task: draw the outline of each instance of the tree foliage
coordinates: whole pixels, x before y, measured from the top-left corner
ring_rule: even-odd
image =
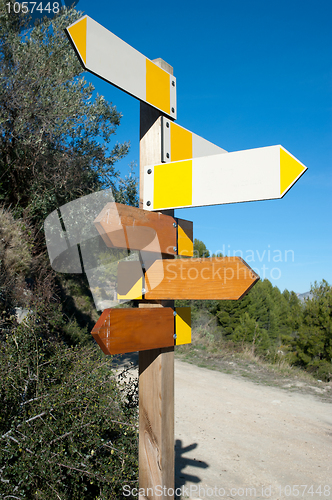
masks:
[[[20,13],[8,15],[4,0],[0,0],[0,104],[0,398],[0,498],[43,499],[120,499],[123,484],[137,485],[137,389],[134,383],[118,385],[109,362],[91,340],[87,342],[87,329],[91,316],[85,313],[82,303],[90,299],[77,293],[69,306],[61,303],[67,287],[83,290],[81,277],[64,284],[51,269],[45,254],[45,245],[41,228],[45,217],[63,204],[106,187],[111,187],[119,201],[135,204],[137,199],[137,181],[132,173],[125,179],[120,179],[114,164],[128,152],[128,144],[110,144],[120,122],[121,114],[88,84],[81,75],[82,70],[63,30],[82,15],[74,10],[62,10],[58,16],[45,20],[31,30]],[[80,326],[77,321],[78,308],[82,321]]]
[[[33,255],[32,230],[20,219],[14,219],[10,211],[2,209],[0,213],[0,398],[0,490],[3,496],[25,499],[117,499],[122,498],[122,484],[135,485],[137,476],[137,440],[136,423],[137,393],[135,383],[124,384],[120,388],[116,381],[110,364],[100,352],[99,347],[91,343],[83,345],[85,330],[79,327],[75,320],[64,315],[55,293],[54,274],[42,265],[41,258]],[[34,271],[33,287],[29,286],[28,277]],[[75,339],[77,346],[68,347]],[[18,311],[24,314],[19,318]]]
[[[236,349],[249,348],[257,354],[265,358],[270,362],[278,362],[282,359],[286,359],[290,364],[297,365],[316,375],[319,379],[332,380],[332,288],[324,279],[320,284],[316,283],[311,287],[310,298],[302,302],[294,292],[286,290],[281,293],[278,287],[274,287],[268,279],[258,282],[240,301],[217,300],[195,301],[176,301],[176,305],[190,305],[192,309],[192,317],[194,326],[201,335],[205,327],[210,342],[213,338],[217,349],[220,338],[230,342]],[[203,258],[209,256],[208,250],[202,241],[195,239],[194,244],[195,256]],[[217,321],[213,322],[214,317]]]
[[[202,241],[195,238],[194,241],[194,256],[198,258],[198,257],[202,258],[206,258],[210,257],[210,253],[206,246]]]
[[[281,293],[277,287],[273,287],[267,279],[254,286],[247,296],[247,302],[244,314],[240,314],[239,322],[228,333],[231,339],[238,341],[243,340],[247,342],[253,342],[253,320],[256,326],[256,340],[261,336],[261,346],[257,351],[273,358],[278,352],[288,356],[289,362],[303,367],[322,378],[328,380],[332,379],[332,288],[324,279],[320,284],[316,283],[311,287],[311,298],[301,303],[295,293],[286,291]],[[226,304],[220,303],[217,314],[221,325],[225,324],[225,310]],[[228,305],[235,313],[241,309],[240,303]]]
[[[302,319],[294,339],[290,342],[293,348],[293,362],[314,372],[318,372],[322,378],[332,379],[332,287],[324,280],[319,284],[316,282],[311,288],[311,292],[312,298],[306,299]]]
[[[110,142],[120,122],[121,114],[103,96],[95,95],[94,87],[81,76],[82,70],[77,58],[63,30],[82,15],[73,9],[64,9],[52,19],[46,19],[32,29],[26,30],[26,21],[23,14],[8,14],[5,2],[1,0],[0,35],[0,62],[1,66],[0,91],[0,199],[7,206],[11,206],[20,215],[24,212],[35,219],[43,220],[50,212],[69,201],[104,187],[111,187],[117,192],[115,163],[127,153],[129,144],[114,144],[110,149]],[[127,188],[122,184],[122,199]]]

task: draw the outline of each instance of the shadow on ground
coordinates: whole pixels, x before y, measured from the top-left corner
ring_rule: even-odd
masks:
[[[187,482],[196,484],[201,482],[200,477],[195,475],[191,474],[185,472],[186,467],[195,467],[199,469],[205,469],[210,466],[205,462],[197,459],[188,458],[183,455],[197,448],[199,444],[195,443],[188,446],[184,447],[183,446],[182,440],[177,439],[175,442],[175,489],[181,489]]]
[[[112,366],[115,368],[129,368],[127,367],[131,366],[134,368],[138,368],[138,352],[131,352],[133,353],[128,353],[120,355],[116,355],[112,357]]]

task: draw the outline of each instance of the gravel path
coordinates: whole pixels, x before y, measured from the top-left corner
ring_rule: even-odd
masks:
[[[332,499],[332,403],[323,402],[313,396],[256,384],[246,379],[199,367],[176,359],[175,364],[175,428],[176,450],[176,485],[183,488],[183,498],[200,499],[240,498],[271,499]]]

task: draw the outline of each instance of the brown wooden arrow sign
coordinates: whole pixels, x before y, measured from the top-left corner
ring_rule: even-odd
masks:
[[[95,226],[108,247],[126,248],[129,250],[142,250],[161,254],[193,256],[193,223],[189,221],[174,218],[163,214],[159,212],[153,212],[117,203],[107,203],[94,222]]]

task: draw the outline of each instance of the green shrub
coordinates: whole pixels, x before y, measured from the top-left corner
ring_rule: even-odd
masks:
[[[9,332],[0,344],[1,407],[0,412],[0,486],[3,498],[72,500],[79,499],[122,499],[122,489],[125,484],[136,486],[137,476],[137,406],[133,401],[133,384],[119,386],[111,369],[109,359],[99,353],[99,347],[69,347],[62,343],[48,340],[43,334],[40,320],[35,313]],[[129,403],[124,393],[130,394],[131,399]]]

